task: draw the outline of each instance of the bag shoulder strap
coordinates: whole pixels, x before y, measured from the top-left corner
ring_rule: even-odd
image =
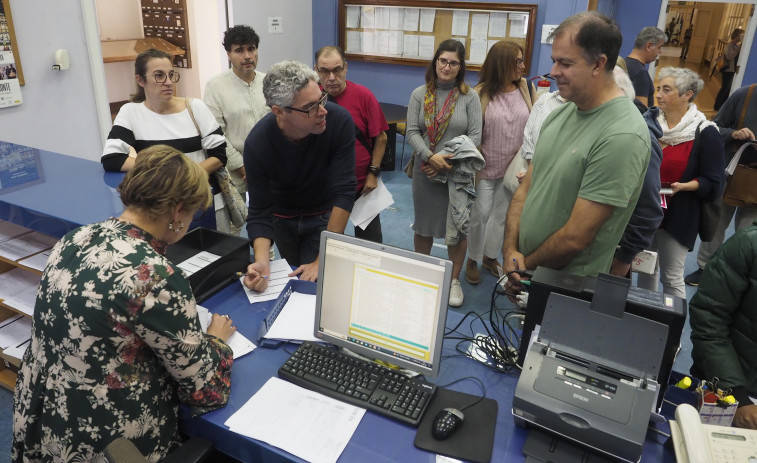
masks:
[[[192,98],[191,98],[186,97],[185,100],[186,107],[188,111],[190,117],[195,126],[196,129],[201,139],[202,139],[202,133],[196,120],[192,110],[191,105]],[[207,158],[207,154],[205,150],[203,149],[203,153],[204,153],[206,158]]]
[[[749,103],[755,88],[757,84],[752,84],[749,88],[741,111],[737,126],[739,129],[743,128],[745,117]]]

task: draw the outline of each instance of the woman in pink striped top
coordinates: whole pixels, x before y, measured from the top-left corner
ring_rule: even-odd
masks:
[[[478,262],[482,261],[483,266],[497,277],[500,264],[497,259],[502,249],[506,213],[512,195],[504,188],[503,180],[506,169],[522,145],[524,128],[535,98],[535,88],[521,75],[525,69],[522,46],[508,41],[499,41],[490,49],[479,73],[480,79],[475,89],[480,96],[483,115],[482,140],[480,150],[486,162],[476,186],[476,198],[472,212],[469,238],[468,257],[466,265],[466,280],[472,284],[478,284],[480,280]]]

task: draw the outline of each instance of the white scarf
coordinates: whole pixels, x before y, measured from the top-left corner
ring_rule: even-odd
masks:
[[[705,115],[697,109],[696,104],[690,103],[688,108],[678,124],[674,128],[669,128],[664,112],[660,111],[657,119],[662,129],[664,135],[658,140],[670,146],[694,140],[697,127],[701,122],[700,132],[709,126],[718,127],[712,122],[707,120]]]

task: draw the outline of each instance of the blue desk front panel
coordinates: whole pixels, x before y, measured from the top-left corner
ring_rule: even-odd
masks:
[[[100,163],[42,150],[38,150],[5,142],[0,142],[0,184],[0,218],[43,233],[60,238],[67,232],[85,224],[97,222],[119,214],[123,211],[123,207],[115,189],[125,174],[104,172]],[[36,162],[27,162],[23,172],[13,171],[14,182],[8,183],[9,169],[19,164],[19,154],[29,157],[36,156]]]
[[[211,439],[218,450],[245,462],[301,462],[302,460],[267,444],[230,432],[223,423],[272,377],[276,376],[279,368],[297,347],[290,344],[274,349],[259,348],[246,356],[235,360],[232,370],[231,396],[226,407],[192,419],[186,409],[182,408],[182,430],[190,435],[198,435]],[[444,359],[439,377],[433,382],[442,385],[467,376],[476,376],[486,385],[487,397],[495,399],[499,403],[492,462],[520,462],[526,460],[521,451],[529,431],[515,426],[511,414],[512,399],[519,376],[494,372],[469,359],[456,356],[454,340],[446,340],[444,348]],[[435,454],[414,448],[415,429],[367,411],[338,462],[435,462]],[[213,312],[229,315],[241,333],[250,339],[255,339],[259,324],[273,305],[273,301],[250,305],[239,283],[235,282],[207,300],[202,304]],[[674,462],[675,456],[661,445],[664,437],[649,431],[641,462]],[[463,381],[450,388],[475,395],[480,395],[479,387],[471,381]],[[462,318],[458,312],[449,311],[447,326],[453,326]]]

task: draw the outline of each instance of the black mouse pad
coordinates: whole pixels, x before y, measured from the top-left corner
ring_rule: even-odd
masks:
[[[431,434],[431,428],[435,417],[443,408],[455,408],[460,409],[477,401],[480,397],[446,389],[438,388],[418,428],[414,444],[418,448],[451,457],[481,463],[490,463],[493,448],[495,428],[498,409],[498,403],[492,399],[486,399],[464,410],[464,420],[461,426],[446,440],[436,440]]]

